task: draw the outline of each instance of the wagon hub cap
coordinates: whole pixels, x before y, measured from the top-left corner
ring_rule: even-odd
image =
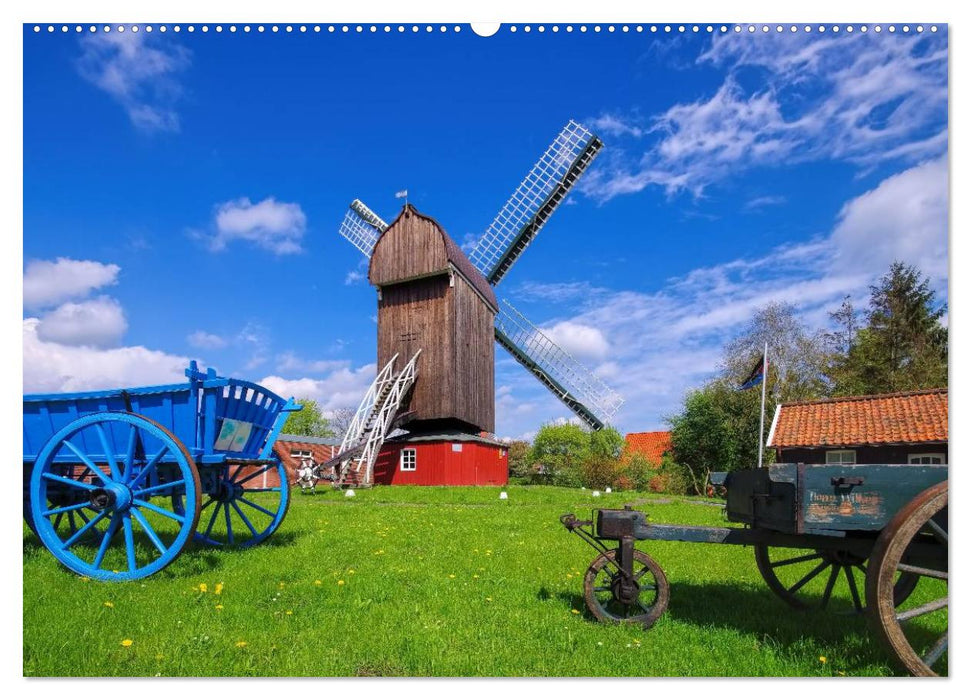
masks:
[[[218,485],[214,500],[224,503],[228,503],[233,501],[242,496],[245,490],[243,486],[227,479],[228,480],[221,480]]]
[[[612,592],[615,598],[622,603],[627,604],[633,604],[638,600],[640,589],[636,582],[628,581],[624,575],[617,575],[611,584]]]
[[[107,509],[122,510],[126,510],[131,506],[132,500],[132,493],[126,486],[116,483],[111,483],[102,488],[98,488],[91,492],[90,503],[91,508],[97,511],[102,511]]]

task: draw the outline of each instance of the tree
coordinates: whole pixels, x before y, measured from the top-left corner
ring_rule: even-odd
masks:
[[[282,432],[287,434],[320,437],[334,437],[334,433],[330,428],[329,421],[324,417],[320,408],[316,401],[308,398],[296,400],[303,408],[299,411],[291,412],[288,417],[283,427]]]
[[[624,437],[613,427],[607,426],[599,430],[590,432],[589,440],[591,453],[596,456],[612,459],[618,459],[622,454],[625,444]]]
[[[531,476],[531,469],[532,463],[529,458],[530,454],[530,445],[527,441],[516,440],[508,443],[508,463],[510,476],[518,478],[523,478]]]
[[[544,424],[538,431],[529,454],[530,463],[540,465],[548,483],[564,486],[579,486],[581,481],[581,467],[590,454],[590,437],[587,431],[572,422],[563,424]]]
[[[850,296],[846,295],[837,311],[828,313],[835,329],[824,334],[825,341],[830,351],[838,355],[846,355],[850,350],[860,328],[859,321],[859,315],[852,303]]]
[[[929,278],[923,277],[917,268],[896,261],[876,285],[872,285],[866,327],[857,331],[847,353],[834,356],[830,370],[836,395],[872,394],[942,387],[947,385],[948,331],[940,322],[946,311],[946,305],[937,305]]]
[[[727,343],[723,350],[722,377],[729,382],[741,382],[763,354],[764,346],[768,344],[769,366],[769,382],[767,387],[774,402],[792,401],[817,398],[827,394],[826,353],[823,336],[819,333],[811,334],[797,317],[794,307],[789,304],[773,302],[758,310],[743,333]]]
[[[667,418],[671,431],[673,461],[685,469],[694,491],[700,495],[704,495],[711,471],[729,471],[757,466],[758,460],[760,395],[757,390],[738,391],[732,383],[722,379],[711,382],[704,387],[688,393],[681,413]]]
[[[334,410],[329,421],[330,427],[334,432],[336,437],[343,438],[351,424],[356,414],[356,410],[352,407],[341,407]]]

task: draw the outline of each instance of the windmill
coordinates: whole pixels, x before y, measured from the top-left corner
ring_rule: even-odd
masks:
[[[620,396],[527,319],[505,299],[497,300],[493,290],[538,234],[603,147],[599,138],[579,123],[570,120],[523,179],[467,257],[436,222],[407,204],[391,226],[357,198],[351,203],[338,232],[370,259],[369,280],[379,289],[379,371],[344,438],[340,453],[333,461],[341,463],[341,474],[348,474],[348,464],[369,483],[376,455],[388,433],[396,426],[428,422],[428,417],[404,411],[417,378],[417,354],[446,341],[458,346],[480,344],[479,338],[454,341],[424,338],[421,331],[402,326],[401,315],[392,315],[390,308],[408,304],[406,299],[391,304],[384,295],[393,292],[401,294],[406,284],[434,278],[449,278],[449,289],[471,289],[481,301],[477,315],[489,319],[493,338],[590,428],[597,431],[606,425],[624,401]],[[493,414],[449,412],[424,400],[419,402],[429,416],[451,416],[459,424],[493,433]],[[401,264],[400,257],[411,254],[409,245],[438,249],[441,237],[441,252],[430,254],[438,263]],[[481,378],[471,385],[463,376],[458,380],[483,402],[494,404],[494,387]],[[392,266],[410,268],[393,274],[375,270],[374,256],[380,240],[383,247],[397,251],[381,257]],[[406,297],[441,298],[454,293],[424,290],[407,292]],[[396,323],[394,337],[386,344],[390,332],[382,332],[382,322],[386,328]],[[428,359],[426,363],[437,369],[441,363]],[[471,332],[451,329],[451,334]],[[462,374],[464,365],[453,370]],[[398,370],[399,357],[404,366]]]

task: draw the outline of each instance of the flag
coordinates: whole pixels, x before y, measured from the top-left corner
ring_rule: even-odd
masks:
[[[758,361],[739,388],[739,390],[745,390],[756,386],[762,382],[764,378],[765,366],[765,356],[763,355]]]
[[[408,190],[403,190],[395,193],[395,198],[406,198],[408,194]]]

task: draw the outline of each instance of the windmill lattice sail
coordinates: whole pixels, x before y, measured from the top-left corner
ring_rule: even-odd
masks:
[[[504,298],[496,319],[495,333],[497,341],[577,415],[595,431],[607,425],[623,403],[623,399],[614,391],[533,325]]]
[[[596,156],[603,145],[595,135],[572,119],[557,136],[499,212],[469,256],[471,261],[493,285],[497,284],[530,243]]]
[[[350,205],[338,232],[349,241],[369,259],[374,247],[381,233],[387,228],[388,224],[359,200],[355,198]]]

